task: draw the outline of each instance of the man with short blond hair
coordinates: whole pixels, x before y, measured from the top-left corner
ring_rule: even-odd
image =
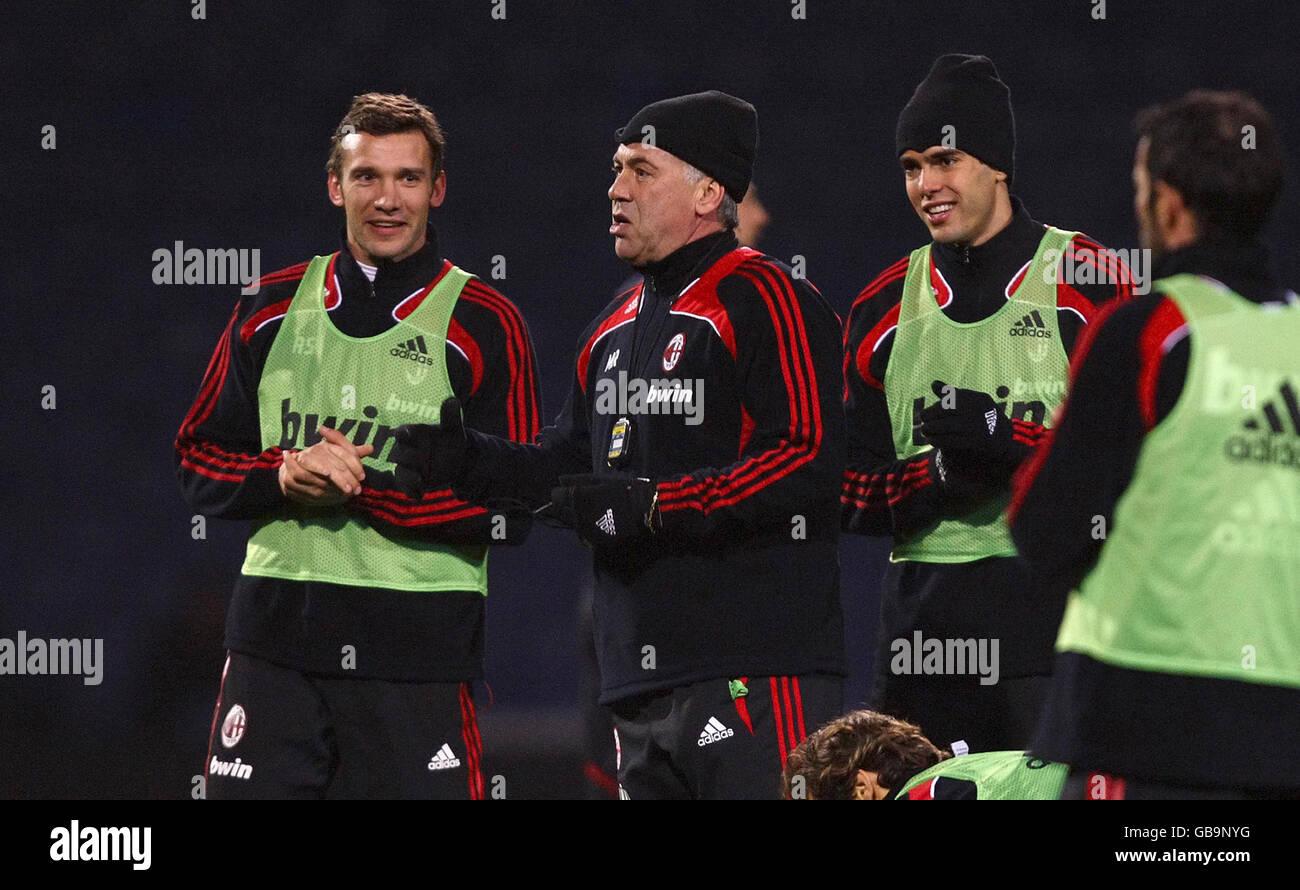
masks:
[[[470,684],[482,674],[487,544],[520,542],[529,533],[530,513],[471,505],[444,488],[409,496],[395,485],[390,455],[397,426],[435,413],[446,396],[459,397],[471,422],[513,441],[530,441],[537,429],[539,394],[528,331],[512,303],[441,256],[429,214],[443,203],[447,186],[441,130],[429,109],[405,96],[370,93],[357,97],[332,137],[326,190],[346,218],[339,250],[264,277],[257,295],[244,297],[232,316],[176,441],[177,470],[187,501],[205,515],[253,521],[247,553],[227,615],[225,664],[205,767],[207,797],[218,798],[483,798],[482,753]]]

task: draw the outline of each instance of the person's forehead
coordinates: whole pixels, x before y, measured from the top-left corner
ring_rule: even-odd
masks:
[[[614,160],[626,164],[639,160],[643,160],[658,166],[668,166],[682,163],[676,156],[655,146],[640,142],[620,144],[615,151]]]
[[[413,162],[418,165],[426,165],[430,157],[428,142],[419,130],[378,135],[364,132],[350,133],[342,137],[341,144],[345,164],[363,159],[369,162],[385,161],[395,163]]]
[[[948,147],[940,145],[934,145],[921,152],[911,149],[904,151],[900,156],[900,160],[932,160],[938,157],[948,155],[963,157],[967,154],[953,147]]]

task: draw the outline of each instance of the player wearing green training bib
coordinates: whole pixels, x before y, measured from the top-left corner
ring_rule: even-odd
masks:
[[[1004,519],[1013,472],[1042,439],[1066,393],[1069,353],[1099,304],[1130,292],[1127,268],[1088,237],[1035,222],[1010,189],[1014,171],[1014,126],[1008,89],[987,57],[950,55],[939,58],[899,117],[896,145],[909,199],[933,239],[884,271],[854,302],[845,335],[846,414],[850,449],[841,495],[843,530],[892,537],[893,549],[883,584],[881,622],[876,651],[874,707],[918,723],[944,746],[963,738],[974,751],[1024,748],[1031,738],[1053,661],[1052,642],[1063,606],[1063,595],[1049,596],[1017,556]]]
[[[482,748],[470,686],[482,673],[488,545],[521,542],[528,532],[531,514],[510,504],[477,507],[445,488],[408,495],[396,485],[391,458],[398,426],[438,417],[444,399],[458,398],[468,422],[520,443],[538,432],[538,388],[527,330],[518,312],[504,297],[442,257],[428,214],[445,196],[441,132],[430,110],[403,95],[367,94],[357,98],[334,136],[328,169],[330,199],[346,213],[342,248],[265,277],[236,309],[176,441],[178,471],[187,500],[206,515],[252,521],[245,556],[227,615],[227,657],[203,773],[209,798],[483,798]]]
[[[1076,766],[1064,797],[1183,798],[1294,797],[1300,794],[1300,768],[1295,757],[1300,718],[1300,298],[1280,285],[1259,234],[1284,178],[1282,146],[1263,107],[1245,94],[1199,91],[1142,113],[1134,168],[1135,202],[1143,245],[1155,253],[1156,291],[1114,311],[1100,324],[1089,348],[1076,358],[1074,390],[1050,449],[1035,457],[1017,493],[1011,530],[1023,555],[1070,595],[1056,644],[1059,655],[1056,677],[1034,752]],[[1248,149],[1240,141],[1247,130],[1255,135]]]
[[[954,757],[934,746],[917,726],[875,711],[862,710],[848,713],[824,725],[797,746],[788,759],[783,776],[784,796],[788,799],[834,800],[1009,800],[1058,798],[1069,769],[1066,765],[1043,760],[1023,751],[993,751]]]

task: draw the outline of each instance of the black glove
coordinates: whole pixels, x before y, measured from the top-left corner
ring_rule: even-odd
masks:
[[[405,424],[396,428],[389,458],[395,465],[394,476],[397,484],[405,493],[418,498],[424,491],[444,486],[454,487],[465,478],[471,463],[473,448],[464,428],[459,400],[451,396],[442,403],[440,413],[441,424]]]
[[[933,388],[940,401],[921,412],[921,434],[936,448],[955,456],[959,452],[969,455],[982,464],[990,479],[1001,485],[1007,484],[1015,470],[1031,451],[1033,447],[1015,439],[1013,422],[1001,412],[991,396],[984,392],[945,386],[942,381],[934,381]]]
[[[560,486],[552,490],[552,506],[562,519],[572,524],[580,539],[597,550],[612,551],[643,543],[660,530],[657,484],[649,479],[593,475],[560,476]]]
[[[992,484],[978,456],[966,451],[935,448],[926,453],[929,463],[929,474],[938,488],[944,514],[948,516],[961,516],[978,508],[990,500],[1005,493],[1005,489]]]

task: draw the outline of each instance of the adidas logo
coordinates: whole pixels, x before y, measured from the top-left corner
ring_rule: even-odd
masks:
[[[1052,332],[1045,324],[1038,310],[1035,309],[1014,324],[1010,331],[1010,335],[1015,336],[1040,337],[1050,337]]]
[[[734,735],[734,731],[726,727],[715,717],[711,716],[706,726],[702,731],[697,741],[697,745],[702,747],[732,736]]]
[[[1230,436],[1225,444],[1225,451],[1230,460],[1277,464],[1300,470],[1300,401],[1291,382],[1287,380],[1283,382],[1278,391],[1278,399],[1265,403],[1262,409],[1262,424],[1260,416],[1251,417],[1242,423],[1243,428],[1257,434],[1253,436],[1238,434]],[[1279,408],[1278,400],[1286,413],[1285,420]],[[1286,430],[1287,421],[1291,428]],[[1289,434],[1290,438],[1280,438]]]
[[[431,364],[432,360],[429,355],[423,334],[401,343],[389,350],[391,355],[403,359],[407,359],[422,364]]]
[[[455,768],[461,766],[461,761],[456,757],[447,743],[444,743],[438,751],[431,759],[427,765],[427,770],[438,770]]]
[[[607,509],[604,514],[596,523],[598,529],[611,536],[616,535],[616,528],[612,509]]]
[[[986,423],[989,435],[994,435],[997,426],[998,411],[994,409],[990,409],[984,416]]]

